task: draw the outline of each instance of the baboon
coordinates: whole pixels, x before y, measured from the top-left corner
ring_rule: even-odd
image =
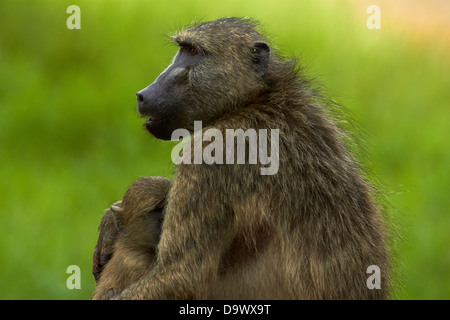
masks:
[[[172,184],[171,180],[159,177],[143,177],[130,186],[121,202],[116,202],[107,212],[103,218],[99,228],[101,233],[96,249],[100,251],[94,253],[94,266],[93,271],[97,284],[92,300],[112,298],[145,275],[149,273],[155,261],[156,250],[159,240],[163,218],[163,210],[168,192]]]
[[[225,135],[226,129],[262,129],[279,130],[278,152],[279,171],[272,175],[259,174],[263,163],[225,164],[181,163],[177,166],[172,186],[168,190],[160,241],[157,247],[155,260],[148,272],[114,298],[119,299],[383,299],[388,297],[389,279],[389,262],[385,216],[375,199],[375,188],[369,183],[348,146],[348,135],[332,115],[330,103],[306,76],[296,60],[285,58],[277,53],[258,29],[257,22],[248,18],[224,18],[187,27],[171,37],[180,48],[172,63],[151,85],[137,93],[139,114],[148,118],[145,126],[156,138],[168,140],[175,129],[185,128],[196,137],[212,127]],[[377,265],[381,271],[381,289],[369,289],[366,283],[369,276],[366,271],[370,265]],[[183,157],[196,152],[195,144],[189,144],[183,151]],[[194,133],[195,120],[202,121],[203,129]],[[203,150],[209,145],[203,141]],[[154,197],[153,191],[146,196]],[[165,190],[165,181],[160,187]]]

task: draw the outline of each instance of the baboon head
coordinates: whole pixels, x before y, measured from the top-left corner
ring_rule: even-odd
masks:
[[[131,185],[128,189],[122,201],[121,207],[112,207],[114,214],[115,223],[118,230],[124,237],[129,238],[137,245],[153,249],[157,247],[161,231],[161,226],[164,216],[163,210],[166,204],[166,197],[171,186],[167,179],[159,177],[142,177]]]
[[[137,93],[138,109],[141,115],[148,117],[146,127],[151,134],[160,139],[169,140],[173,131],[178,128],[184,128],[192,132],[194,120],[202,121],[204,126],[211,124],[226,110],[238,107],[259,93],[264,87],[264,76],[268,71],[270,56],[270,48],[260,33],[255,30],[256,23],[250,19],[226,18],[196,25],[181,31],[171,38],[179,45],[179,50],[170,66],[150,85]]]

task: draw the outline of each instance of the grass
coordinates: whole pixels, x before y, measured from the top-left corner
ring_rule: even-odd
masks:
[[[261,21],[265,30],[284,54],[300,56],[302,62],[340,104],[345,105],[368,132],[363,137],[373,172],[384,185],[395,208],[393,212],[398,225],[399,239],[394,243],[398,254],[396,265],[402,283],[393,296],[399,299],[450,299],[449,201],[450,151],[447,144],[450,94],[449,55],[438,53],[439,35],[429,41],[427,46],[418,45],[399,32],[395,24],[383,25],[382,30],[368,30],[365,25],[366,14],[364,9],[358,13],[345,3],[324,0],[318,1],[171,1],[42,1],[38,2],[5,0],[0,3],[0,205],[3,212],[0,216],[0,299],[88,299],[94,288],[91,257],[97,238],[97,228],[105,207],[122,196],[128,185],[141,175],[172,175],[173,170],[170,155],[172,143],[155,140],[145,132],[135,110],[135,92],[150,84],[170,61],[176,50],[164,36],[195,19],[208,20],[226,16],[251,16]],[[66,29],[66,7],[75,3],[81,7],[81,30]],[[81,267],[81,290],[68,290],[66,268],[73,264]]]

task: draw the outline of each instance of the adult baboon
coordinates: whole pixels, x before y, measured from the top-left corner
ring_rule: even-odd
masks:
[[[295,61],[284,59],[269,46],[267,41],[256,29],[256,23],[250,19],[226,18],[192,26],[179,32],[173,39],[181,47],[172,64],[147,88],[137,93],[139,114],[148,117],[146,127],[156,138],[169,139],[176,128],[187,128],[192,134],[195,120],[202,121],[203,129],[194,133],[194,140],[212,127],[225,135],[227,129],[257,130],[262,129],[279,130],[279,140],[276,145],[279,159],[279,171],[272,175],[262,175],[260,170],[265,164],[178,164],[173,184],[168,192],[163,225],[155,263],[151,270],[119,295],[118,299],[364,299],[387,297],[389,265],[383,216],[372,196],[373,189],[360,172],[359,167],[344,142],[346,136],[329,115],[327,104],[300,72]],[[372,290],[367,287],[367,268],[370,264],[380,267],[382,288]],[[183,155],[200,151],[193,145]],[[204,142],[201,149],[209,144]]]
[[[114,204],[107,212],[103,218],[100,227],[100,235],[99,239],[94,256],[94,267],[93,271],[97,284],[96,290],[92,298],[93,300],[102,299],[110,299],[144,276],[149,273],[155,261],[156,250],[159,240],[163,218],[163,210],[168,192],[172,184],[171,180],[159,177],[145,177],[138,180],[130,186],[125,195],[123,201]]]

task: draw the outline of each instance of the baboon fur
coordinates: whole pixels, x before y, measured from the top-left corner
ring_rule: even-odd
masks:
[[[190,26],[172,37],[180,46],[192,46],[203,55],[202,61],[188,71],[183,99],[189,106],[181,111],[182,121],[181,126],[192,131],[194,120],[202,120],[202,132],[192,133],[201,135],[209,128],[219,129],[225,136],[225,129],[279,129],[279,171],[273,175],[260,175],[261,164],[178,164],[173,184],[168,192],[161,237],[156,252],[156,260],[147,273],[116,297],[120,299],[383,299],[388,297],[389,281],[389,266],[386,222],[374,195],[376,191],[363,175],[358,163],[347,145],[348,136],[331,115],[330,102],[316,90],[314,84],[305,77],[296,61],[283,58],[271,46],[267,69],[262,76],[255,73],[254,65],[260,58],[255,54],[254,44],[268,41],[257,30],[257,23],[251,19],[227,18]],[[381,271],[381,289],[369,289],[366,284],[367,278],[366,270],[371,265],[377,265]],[[127,259],[129,253],[125,252],[123,259]]]

